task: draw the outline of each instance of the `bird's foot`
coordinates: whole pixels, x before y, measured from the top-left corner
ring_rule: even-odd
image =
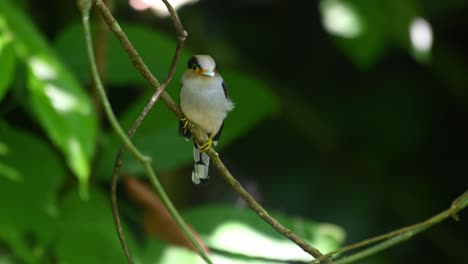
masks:
[[[183,127],[182,127],[184,130],[184,134],[186,134],[188,128],[190,123],[190,120],[186,117],[182,118],[181,120],[183,123]]]
[[[212,138],[210,137],[208,137],[207,141],[202,145],[200,147],[200,152],[208,152],[210,149],[213,142]]]

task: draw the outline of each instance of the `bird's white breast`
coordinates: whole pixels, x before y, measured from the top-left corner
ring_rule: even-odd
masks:
[[[183,78],[180,94],[180,103],[182,111],[188,118],[190,120],[199,126],[212,136],[217,134],[227,114],[233,107],[233,103],[228,99],[225,96],[222,85],[223,79],[218,75],[212,78],[203,77],[195,78]]]

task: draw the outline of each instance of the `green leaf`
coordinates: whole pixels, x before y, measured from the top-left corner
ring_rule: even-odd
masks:
[[[153,240],[151,239],[147,244],[144,257],[143,255],[143,263],[152,264],[177,264],[181,263],[200,264],[207,263],[202,258],[195,253],[184,248],[173,246],[165,246],[159,241]],[[275,261],[255,259],[251,257],[239,255],[227,254],[223,254],[212,252],[208,255],[212,261],[217,264],[266,264],[279,263]]]
[[[230,90],[229,94],[236,104],[236,108],[227,118],[219,148],[231,142],[254,127],[256,123],[263,119],[277,108],[276,98],[270,92],[266,84],[248,75],[226,69],[220,70]],[[161,102],[155,106],[138,130],[133,140],[143,153],[151,156],[154,160],[153,164],[156,169],[163,170],[171,170],[192,160],[192,145],[186,143],[178,134],[178,120]],[[170,39],[159,33],[138,26],[121,23],[124,30],[150,69],[158,76],[165,76],[169,68],[175,47],[175,39]],[[112,37],[109,45],[107,83],[112,85],[147,84],[133,66],[127,55],[122,49],[120,43]],[[72,25],[62,32],[56,42],[56,48],[78,75],[85,70],[85,58],[68,50],[79,50],[84,49],[84,43],[80,40],[81,29],[76,25]],[[120,142],[111,131],[104,141],[104,150],[98,165],[98,178],[110,178],[116,154],[120,146]],[[124,128],[129,129],[132,125],[150,98],[150,94],[145,94],[137,102],[133,103],[120,119]],[[185,70],[187,61],[191,53],[184,49],[174,79],[166,90],[177,100],[180,87],[179,79]],[[142,168],[130,155],[126,155],[123,166],[123,170],[135,173],[142,172]],[[86,76],[82,76],[83,80],[87,80]]]
[[[89,264],[114,263],[127,263],[114,227],[109,201],[102,193],[95,189],[90,190],[89,200],[82,200],[76,192],[69,193],[65,198],[62,205],[62,213],[58,227],[59,233],[55,250],[58,259],[58,263],[80,264],[85,263]],[[138,263],[138,252],[135,251],[135,244],[127,232],[126,235],[127,242],[131,248],[135,262]]]
[[[12,80],[14,75],[16,58],[15,57],[13,46],[11,42],[13,38],[9,32],[7,32],[6,27],[5,21],[0,17],[0,102],[7,91]]]
[[[212,205],[189,210],[183,213],[185,219],[201,236],[206,245],[212,248],[220,250],[225,254],[212,253],[214,263],[270,263],[272,262],[258,259],[271,259],[293,261],[309,261],[313,259],[299,247],[275,231],[250,209],[246,208],[235,208],[225,205]],[[297,218],[288,217],[278,213],[270,214],[283,224],[322,252],[328,252],[338,248],[344,240],[344,231],[337,226],[330,224],[324,224]],[[152,252],[146,255],[146,263],[198,263],[199,256],[186,250],[169,247],[161,248],[153,241],[147,249]]]
[[[176,38],[170,38],[162,34],[138,25],[119,22],[122,28],[146,64],[161,83],[166,76],[175,50]],[[148,83],[134,67],[128,56],[122,48],[118,40],[114,37],[110,36],[109,41],[105,77],[106,84],[122,86],[138,84],[145,85]],[[82,29],[80,24],[73,24],[65,29],[58,37],[55,43],[55,48],[64,60],[72,69],[79,78],[84,82],[89,82],[88,68],[88,64],[85,56],[77,52],[70,52],[70,50],[85,50],[85,44],[82,35]],[[191,55],[184,51],[181,59],[182,65],[179,65],[175,76],[180,76],[185,69],[185,63]],[[169,86],[168,90],[178,87],[177,82]]]
[[[12,128],[0,123],[0,239],[10,244],[15,254],[22,259],[29,260],[40,257],[40,252],[36,251],[50,242],[55,233],[55,223],[57,218],[56,197],[60,184],[65,174],[59,158],[45,143],[25,132]],[[35,243],[31,246],[31,241],[25,239],[26,234],[32,234]],[[30,247],[34,246],[35,250]]]
[[[367,69],[375,63],[383,56],[389,46],[396,44],[410,51],[408,32],[410,22],[418,13],[415,2],[411,0],[400,0],[380,2],[371,0],[360,0],[356,1],[344,0],[322,0],[319,5],[319,9],[322,16],[322,23],[326,31],[334,36],[334,42],[357,66],[362,68]]]
[[[386,36],[383,30],[385,22],[380,18],[379,13],[380,3],[366,0],[360,1],[334,0],[322,0],[320,3],[320,10],[322,17],[322,22],[325,29],[331,34],[335,36],[334,40],[336,45],[358,66],[365,68],[370,67],[383,53],[386,43]]]
[[[57,58],[42,36],[33,25],[31,21],[8,1],[0,1],[0,18],[6,22],[7,33],[15,36],[12,43],[18,56],[27,66],[28,87],[30,94],[29,102],[25,104],[31,108],[32,112],[45,130],[52,141],[64,154],[68,165],[78,178],[82,186],[85,187],[90,173],[90,162],[94,152],[97,128],[95,115],[90,99],[74,77],[62,64]],[[71,53],[79,53],[85,58],[84,49],[81,53],[77,51]],[[81,188],[82,192],[87,189]]]
[[[213,205],[191,210],[184,213],[185,220],[192,225],[194,229],[198,231],[209,247],[220,248],[229,252],[239,253],[251,256],[263,257],[288,260],[310,260],[310,256],[300,248],[278,233],[249,208],[235,208],[224,205]],[[337,226],[330,224],[325,224],[298,218],[289,217],[279,213],[270,212],[272,216],[289,229],[318,249],[323,252],[328,252],[339,247],[344,240],[344,231]],[[254,245],[264,245],[259,248]]]
[[[1,250],[0,248],[0,263],[5,264],[14,264],[18,262],[16,261],[15,261],[9,252],[6,252],[6,250]]]
[[[278,100],[272,93],[267,84],[247,74],[226,69],[221,73],[226,83],[229,90],[229,95],[235,103],[235,109],[227,116],[220,143],[220,147],[233,141],[247,132],[263,119],[270,115],[278,109]]]

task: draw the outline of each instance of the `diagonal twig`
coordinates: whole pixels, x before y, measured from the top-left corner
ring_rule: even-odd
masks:
[[[124,235],[122,231],[118,209],[117,202],[117,197],[116,193],[118,178],[120,170],[122,163],[123,156],[126,148],[125,144],[122,144],[115,161],[111,184],[111,192],[112,210],[118,234],[120,240],[125,253],[127,255],[127,259],[131,259],[129,251],[126,245]],[[132,127],[127,134],[128,138],[132,138],[132,137],[143,120],[147,115],[153,106],[158,100],[161,94],[165,89],[172,78],[174,72],[176,67],[172,66],[168,77],[164,83],[160,86],[152,96],[140,115],[137,119]],[[180,56],[180,51],[183,45],[183,41],[178,45],[174,59],[173,65],[176,65],[178,60]]]
[[[372,247],[352,255],[336,260],[338,264],[350,263],[385,249],[410,238],[414,235],[425,230],[431,226],[451,216],[457,218],[456,213],[468,206],[468,192],[466,192],[458,199],[454,203],[451,208],[421,223],[404,228],[373,238],[343,248],[325,255],[323,255],[317,250],[304,242],[289,230],[285,228],[273,218],[246,192],[240,184],[230,173],[224,165],[216,152],[212,148],[208,153],[212,160],[214,165],[225,179],[239,194],[249,205],[255,212],[279,232],[287,237],[303,248],[307,252],[317,258],[313,263],[321,263],[328,262],[330,256],[334,256],[360,247],[383,240],[385,241]],[[104,8],[99,10],[114,33],[119,39],[123,47],[127,52],[136,67],[140,72],[150,83],[153,87],[158,88],[157,81],[146,66],[109,11]],[[165,102],[169,109],[175,113],[180,118],[184,117],[182,113],[170,96],[163,91],[160,98]],[[195,139],[201,143],[205,140],[196,127],[191,126],[190,129]]]
[[[269,215],[266,211],[241,185],[232,175],[220,159],[218,154],[213,148],[207,153],[213,161],[213,164],[224,178],[231,186],[246,202],[262,219],[273,227],[277,231],[289,239],[315,258],[319,258],[323,256],[320,252],[290,230],[285,227],[275,219]],[[95,4],[101,14],[109,26],[120,42],[122,46],[129,56],[135,67],[150,84],[153,88],[157,89],[160,85],[157,81],[124,33],[115,19],[105,5],[102,4],[102,0],[95,0]],[[164,91],[161,94],[161,98],[168,108],[180,118],[184,117],[180,109],[171,97]],[[205,143],[206,139],[199,129],[192,124],[189,128],[196,141]],[[325,264],[328,260],[326,259],[321,262]],[[179,33],[184,31],[178,28]],[[177,14],[173,10],[171,14]],[[167,6],[167,1],[163,1]],[[174,23],[177,29],[177,23]]]
[[[132,127],[127,134],[128,138],[132,138],[132,137],[143,120],[147,115],[159,98],[165,89],[172,79],[176,69],[179,60],[186,36],[186,32],[184,35],[179,36],[175,53],[170,68],[168,75],[165,80],[163,84],[158,87],[152,96],[140,115],[137,119]],[[125,237],[122,231],[118,209],[117,200],[117,184],[119,176],[120,169],[122,164],[123,157],[126,148],[125,144],[122,144],[115,161],[114,167],[114,171],[112,176],[111,185],[111,192],[112,210],[115,223],[120,242],[129,262],[129,263],[133,263],[129,260],[132,259],[125,241]],[[199,248],[195,246],[201,253],[200,249],[202,249],[202,247]]]
[[[138,205],[143,208],[144,229],[148,233],[163,241],[164,241],[172,245],[182,246],[195,252],[199,252],[197,250],[180,228],[159,197],[155,193],[153,188],[147,184],[133,176],[124,174],[120,176],[126,192],[133,203]],[[201,237],[190,227],[197,240],[201,241]],[[202,243],[200,243],[208,253],[210,251],[207,246]]]
[[[101,14],[104,19],[111,30],[117,38],[128,55],[130,59],[135,67],[150,84],[150,86],[156,90],[160,85],[159,81],[155,77],[151,72],[142,59],[132,44],[129,40],[124,32],[107,7],[101,0],[93,0],[96,7]],[[184,118],[183,114],[177,105],[171,97],[164,91],[162,91],[160,96],[161,98],[171,111],[175,113],[179,118]]]
[[[456,214],[468,206],[468,189],[452,203],[451,207],[435,215],[424,221],[381,235],[344,247],[326,254],[325,256],[332,257],[336,257],[343,253],[360,248],[380,241],[384,241],[352,255],[346,256],[333,262],[336,264],[344,264],[354,262],[386,249],[397,244],[407,240],[417,234],[450,217],[451,217],[458,221]],[[312,261],[311,264],[317,263],[317,261]]]
[[[203,248],[194,237],[190,230],[177,211],[162,187],[151,166],[151,159],[143,154],[137,149],[126,135],[117,120],[111,106],[98,73],[94,56],[89,21],[89,14],[92,4],[91,0],[78,0],[78,5],[82,14],[82,20],[85,36],[88,57],[94,82],[99,92],[103,104],[104,110],[113,128],[123,143],[141,164],[161,199],[169,211],[188,238],[198,251],[206,263],[213,263]],[[155,92],[149,104],[154,104],[157,100],[159,96],[172,78],[182,49],[186,34],[179,40],[168,77],[163,85]],[[114,211],[117,213],[117,218],[114,218],[119,236],[127,258],[128,263],[133,263],[130,252],[127,247],[118,216],[118,211]],[[144,114],[146,115],[150,108],[149,106]],[[140,123],[144,116],[138,119]],[[115,186],[112,188],[115,190]]]

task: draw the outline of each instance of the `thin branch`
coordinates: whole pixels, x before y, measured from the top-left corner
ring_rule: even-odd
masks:
[[[218,154],[212,148],[208,153],[212,161],[214,166],[220,171],[220,173],[228,183],[246,202],[262,219],[273,227],[277,231],[292,241],[304,250],[316,258],[322,258],[322,262],[326,264],[326,259],[324,259],[322,254],[315,248],[311,246],[305,241],[299,237],[289,229],[285,227],[274,218],[270,216],[266,210],[259,204],[256,201],[242,186],[232,175],[223,163]]]
[[[100,15],[97,20],[96,27],[94,49],[96,61],[96,65],[99,73],[102,80],[106,80],[107,56],[108,50],[109,36],[106,22],[104,20]],[[92,96],[98,118],[98,124],[102,125],[101,124],[102,114],[102,106],[100,102],[98,89],[93,85],[92,88]],[[104,2],[112,11],[112,0],[104,0]]]
[[[308,253],[316,258],[319,258],[323,256],[318,250],[311,246],[305,241],[296,235],[290,230],[286,228],[275,219],[269,215],[266,211],[240,184],[232,175],[222,162],[218,154],[212,149],[207,153],[213,161],[213,163],[220,173],[225,179],[256,213],[276,230],[296,244]],[[122,46],[129,56],[135,67],[149,82],[152,87],[156,89],[159,87],[159,84],[133,46],[115,19],[105,5],[102,4],[102,0],[96,0],[95,4],[109,26],[121,43]],[[184,117],[180,109],[170,96],[165,92],[161,92],[161,98],[171,111],[172,111],[180,118]],[[205,142],[206,138],[199,129],[192,125],[189,129],[197,142]],[[186,32],[182,29],[179,29],[179,32]],[[175,28],[179,27],[174,21]],[[167,1],[163,0],[166,5],[168,5]],[[171,14],[177,14],[173,10]],[[323,260],[323,264],[327,262],[327,260]]]
[[[110,122],[112,127],[124,144],[141,164],[161,199],[183,231],[200,253],[201,257],[208,263],[213,263],[195,238],[175,208],[162,187],[151,166],[151,159],[140,152],[133,144],[120,126],[114,114],[99,76],[97,69],[93,52],[93,48],[90,30],[89,19],[89,13],[91,6],[91,0],[78,0],[78,5],[81,11],[87,49],[88,57],[94,82],[99,92],[104,108],[104,110]],[[126,252],[128,262],[133,264],[128,248]],[[123,239],[124,237],[121,228],[119,231]],[[170,73],[168,80],[169,81],[173,74]],[[177,62],[178,58],[174,58],[175,62]],[[180,55],[180,51],[175,53]],[[160,89],[163,90],[164,86]]]
[[[106,79],[105,76],[107,65],[108,43],[109,37],[107,25],[104,19],[99,15],[96,24],[95,41],[94,46],[95,44],[95,51],[96,63],[98,71],[102,79]],[[113,9],[113,0],[103,0],[104,4],[111,10]]]
[[[132,177],[128,175],[123,175],[122,180],[124,184],[126,192],[134,203],[142,207],[144,211],[143,215],[144,221],[144,228],[146,232],[167,243],[185,247],[195,252],[199,252],[197,250],[180,228],[164,204],[154,191],[152,187],[145,183],[135,177]],[[193,228],[189,226],[196,238],[204,248],[205,250],[209,252],[208,247],[202,243],[200,237]]]
[[[178,38],[176,50],[172,61],[168,75],[163,84],[158,87],[152,96],[140,115],[137,119],[132,127],[127,134],[128,138],[132,138],[132,137],[143,120],[147,115],[159,98],[161,94],[165,89],[172,79],[182,51],[187,34],[183,29],[180,22],[178,24],[182,30],[177,29],[180,34]],[[115,223],[120,242],[130,264],[132,258],[125,241],[125,237],[122,231],[118,209],[117,200],[117,184],[122,161],[126,146],[122,144],[115,161],[111,184],[111,192],[112,210]],[[202,246],[197,247],[197,243],[192,242],[201,255],[206,254]],[[152,78],[157,82],[156,78]],[[169,7],[173,10],[169,4]]]
[[[319,251],[309,245],[296,236],[289,230],[285,228],[273,218],[251,197],[234,177],[230,173],[224,165],[216,152],[212,148],[208,153],[219,172],[249,205],[255,212],[279,232],[290,239],[312,255],[318,259],[312,263],[324,262],[328,262],[328,256],[335,255],[341,253],[391,237],[391,238],[373,247],[350,256],[338,260],[337,264],[349,263],[380,251],[410,238],[410,237],[451,216],[456,218],[456,213],[468,206],[468,192],[463,193],[462,199],[458,199],[448,211],[443,212],[424,222],[405,228],[374,238],[344,248],[326,255],[322,255]],[[154,88],[158,88],[158,83],[119,26],[105,6],[101,5],[99,10],[112,30],[118,38],[137,69],[150,83]],[[179,108],[167,93],[161,92],[161,98],[166,104],[180,119],[183,115]],[[204,142],[206,139],[195,126],[191,126],[190,129],[195,139],[200,142]],[[101,0],[96,0],[97,4]],[[166,4],[168,2],[163,0]]]
[[[135,67],[150,84],[155,90],[161,85],[154,76],[141,58],[136,50],[123,31],[118,23],[112,15],[108,8],[103,4],[102,0],[94,0],[94,4],[104,19],[111,30],[115,35],[128,55],[130,59]],[[168,107],[172,111],[180,118],[184,117],[182,112],[172,98],[164,91],[161,94],[161,98]]]
[[[169,3],[167,0],[162,0],[168,10],[170,14],[170,16],[178,35],[185,40],[186,36],[187,38],[187,33],[184,29],[176,11],[175,10]]]
[[[112,176],[111,185],[111,192],[112,210],[117,232],[123,248],[128,260],[131,259],[131,255],[129,251],[125,241],[125,237],[122,231],[118,209],[117,200],[117,184],[119,176],[120,169],[122,164],[123,157],[126,148],[125,144],[122,144],[115,161],[114,167],[114,171]],[[180,37],[178,43],[176,50],[169,74],[166,80],[154,93],[140,115],[137,119],[132,127],[127,134],[128,138],[132,138],[132,137],[143,120],[147,115],[153,106],[157,101],[162,93],[165,89],[172,78],[175,71],[178,60],[179,60],[184,41]],[[195,248],[199,248],[195,246]]]
[[[422,222],[399,229],[391,232],[350,245],[324,255],[330,257],[335,257],[343,253],[375,243],[379,241],[385,240],[385,241],[349,256],[344,257],[333,262],[335,264],[342,264],[354,262],[361,259],[376,253],[407,240],[419,233],[448,218],[451,217],[458,221],[457,213],[459,212],[468,206],[468,189],[452,203],[451,207],[436,215]],[[315,260],[311,264],[317,263]]]

